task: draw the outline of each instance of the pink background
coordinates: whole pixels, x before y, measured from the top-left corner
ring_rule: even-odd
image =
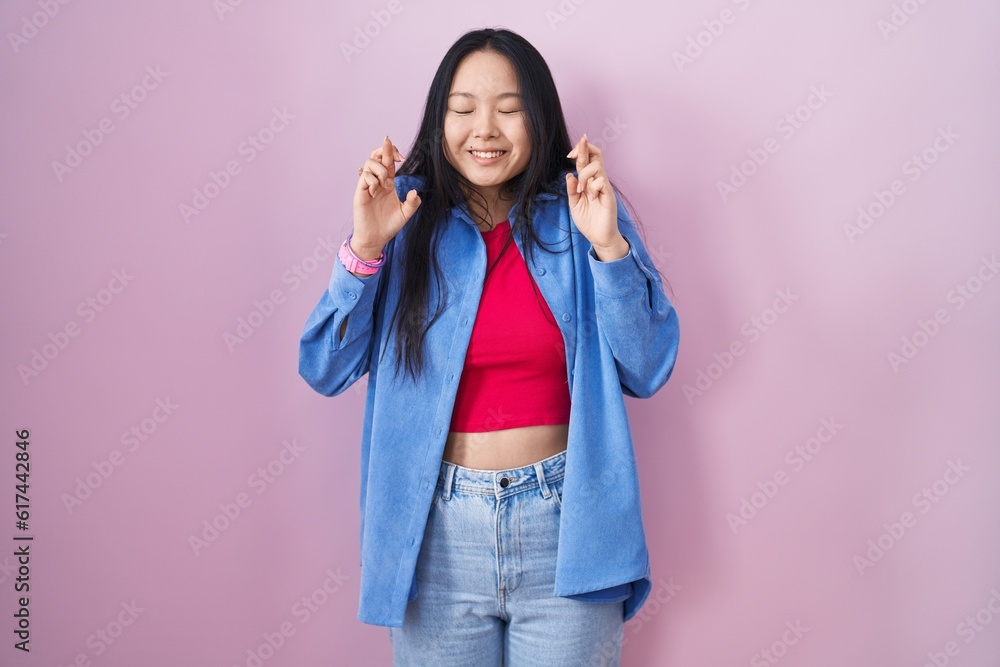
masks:
[[[653,597],[627,627],[623,665],[1000,665],[1000,487],[998,476],[1000,283],[991,264],[1000,252],[997,188],[999,7],[994,2],[689,2],[660,7],[638,2],[366,3],[244,1],[221,15],[210,0],[130,3],[11,0],[0,5],[0,64],[2,335],[3,539],[0,549],[0,663],[7,665],[248,665],[268,634],[294,629],[263,665],[390,665],[388,632],[357,621],[359,445],[366,380],[332,400],[314,393],[297,375],[298,337],[336,262],[322,247],[347,237],[357,168],[387,134],[407,155],[431,79],[449,44],[471,27],[508,26],[536,45],[553,70],[574,143],[583,132],[605,149],[607,170],[638,208],[650,251],[671,284],[682,327],[681,353],[670,383],[650,400],[629,399],[652,559]],[[13,650],[15,431],[30,428],[31,657]],[[239,170],[190,221],[180,213],[230,160]],[[193,537],[241,498],[240,515],[195,553]],[[101,140],[70,172],[58,175],[52,166],[89,135]],[[244,342],[226,345],[257,301],[264,312]],[[48,350],[45,368],[23,380],[18,368]],[[367,28],[374,36],[348,59],[341,49]],[[261,131],[268,143],[252,159],[240,144]],[[861,206],[881,215],[850,236]],[[733,178],[739,186],[723,198],[718,184]],[[793,453],[818,436],[809,459]],[[145,440],[121,439],[134,426]]]

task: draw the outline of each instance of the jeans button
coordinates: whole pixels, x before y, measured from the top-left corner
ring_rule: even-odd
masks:
[[[502,477],[499,482],[501,487],[505,488],[509,485],[510,481],[507,477]]]

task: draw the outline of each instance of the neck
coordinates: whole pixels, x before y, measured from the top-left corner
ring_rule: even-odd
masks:
[[[471,215],[481,229],[491,229],[508,218],[510,207],[510,200],[501,198],[498,188],[494,187],[487,190],[475,189],[471,192],[467,191],[466,198]],[[483,207],[482,199],[486,199],[486,208]]]

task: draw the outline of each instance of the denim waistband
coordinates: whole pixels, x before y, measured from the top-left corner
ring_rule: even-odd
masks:
[[[442,498],[449,499],[453,490],[476,494],[489,495],[499,498],[538,488],[546,499],[552,494],[547,484],[560,481],[564,478],[566,449],[559,453],[537,462],[516,468],[497,470],[485,470],[469,468],[442,460],[437,486],[442,488]]]

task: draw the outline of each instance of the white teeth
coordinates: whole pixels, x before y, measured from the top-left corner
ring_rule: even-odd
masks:
[[[475,151],[471,151],[473,155],[482,158],[493,158],[498,157],[506,151],[499,151],[487,153]]]

